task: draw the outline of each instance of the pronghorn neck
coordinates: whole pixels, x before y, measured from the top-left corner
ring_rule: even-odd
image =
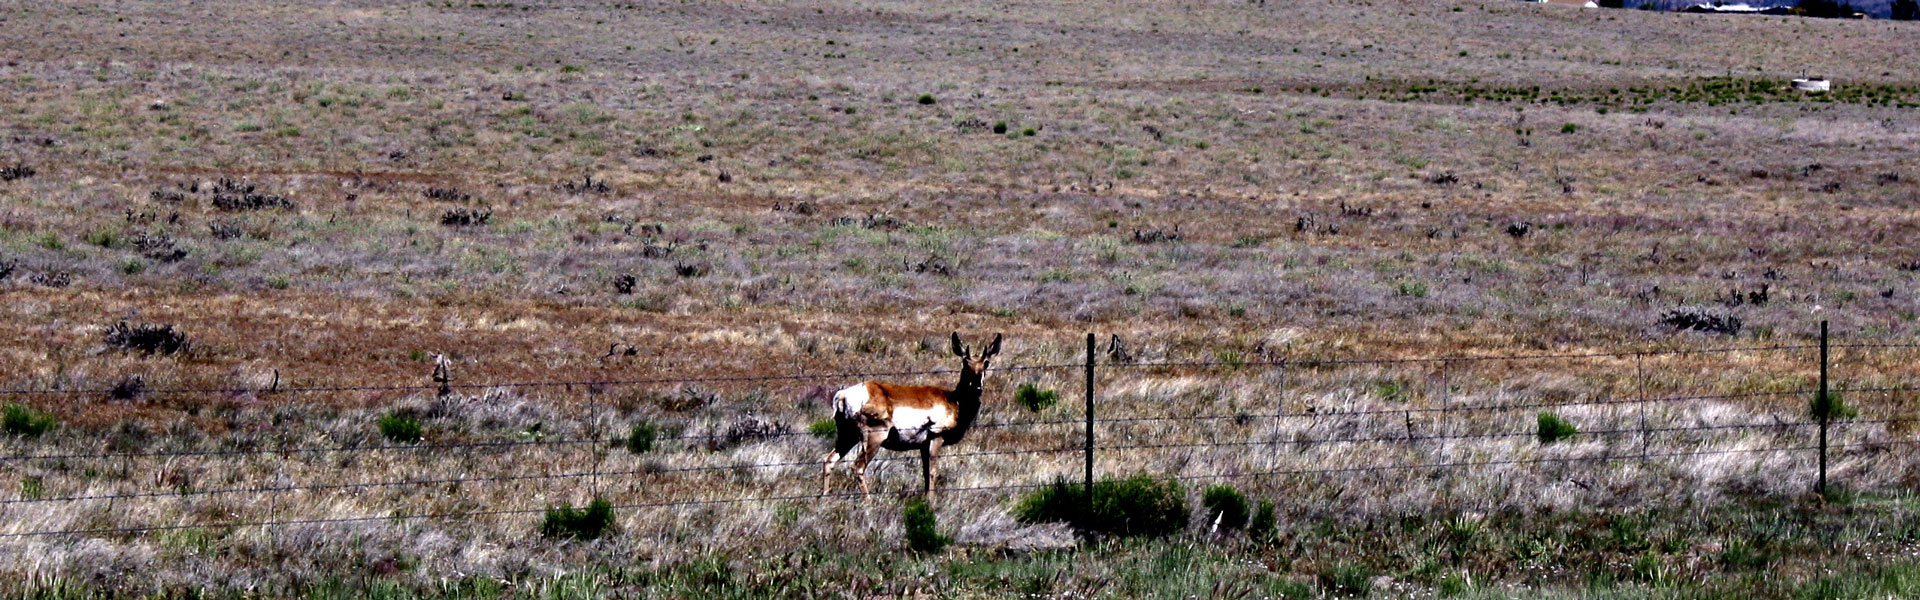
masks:
[[[982,376],[969,365],[963,365],[960,375],[960,381],[950,396],[951,401],[957,410],[955,427],[946,432],[947,443],[956,443],[962,439],[976,419],[981,406],[982,384]]]

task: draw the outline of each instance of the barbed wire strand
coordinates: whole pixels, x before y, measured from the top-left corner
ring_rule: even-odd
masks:
[[[0,505],[56,503],[107,500],[122,500],[240,494],[258,494],[437,485],[452,485],[610,476],[655,475],[700,472],[749,470],[824,465],[823,459],[769,463],[738,463],[667,468],[651,466],[625,470],[403,480],[325,484],[224,488],[162,492],[137,492],[0,500]],[[1214,447],[1291,446],[1387,442],[1413,443],[1439,441],[1536,437],[1538,432],[1495,432],[1471,434],[1407,435],[1314,439],[1228,442],[1203,442],[1096,446],[1096,450],[1127,450]],[[1775,421],[1646,429],[1583,430],[1577,434],[1597,436],[1698,431],[1783,429],[1820,425],[1817,421],[1790,422]],[[944,460],[991,456],[1063,453],[1081,451],[1083,446],[1041,449],[982,451],[951,454],[939,457]],[[1888,419],[1846,421],[1845,425],[1866,425],[1911,422],[1916,419],[1894,418]],[[873,462],[909,461],[912,457],[888,456],[876,458]]]
[[[1499,460],[1261,471],[1244,473],[1174,476],[1170,479],[1188,481],[1296,475],[1333,474],[1424,469],[1454,469],[1471,467],[1576,462],[1596,462],[1609,463],[1656,458],[1759,453],[1794,452],[1817,450],[1819,446],[1792,446],[1786,447],[1675,452],[1643,455],[1614,455],[1571,457],[1543,457]],[[55,536],[128,534],[189,529],[217,529],[251,527],[275,527],[385,521],[433,520],[543,513],[548,509],[501,509],[448,513],[399,514],[386,515],[267,521],[240,521],[198,524],[33,531],[0,534],[0,539]],[[752,503],[788,500],[865,497],[864,493],[842,493],[757,496],[723,499],[669,501],[612,505],[615,510]],[[1018,489],[1031,489],[1070,484],[1063,481],[1053,483],[992,485],[940,489],[943,494]],[[1827,446],[1830,450],[1858,447],[1880,448],[1920,443],[1920,441],[1870,442]]]
[[[516,475],[461,477],[324,484],[223,488],[161,492],[141,492],[0,500],[0,505],[35,504],[107,500],[121,500],[223,495],[254,494],[440,485],[457,485],[471,483],[491,483],[615,476],[652,475],[702,472],[750,470],[802,466],[821,467],[825,462],[820,459],[767,463],[737,463],[670,468],[647,466],[632,469]],[[968,452],[939,456],[941,460],[1021,454],[1045,454],[1083,451],[1081,446],[1067,448]],[[882,456],[870,461],[876,463],[912,460],[910,456]]]
[[[1813,388],[1782,391],[1618,399],[1573,402],[1466,405],[1436,407],[1334,411],[1217,414],[1185,416],[1153,416],[1096,418],[1095,424],[1260,419],[1367,417],[1366,416],[1488,411],[1497,412],[1543,408],[1649,404],[1812,394]],[[387,451],[415,451],[430,452],[485,448],[509,448],[525,446],[608,445],[624,442],[626,437],[616,436],[606,438],[469,442],[426,445],[400,444],[241,449],[49,454],[0,456],[0,464],[17,461],[44,460],[128,459],[166,457],[193,457]],[[655,438],[663,441],[714,439],[730,437],[775,438],[817,435],[811,432],[790,430],[740,435],[726,433],[673,435]],[[973,429],[988,429],[1085,423],[1082,419],[1045,420],[993,422],[974,424]],[[1836,392],[1881,393],[1920,391],[1920,387],[1886,387],[1841,389]]]
[[[1457,363],[1649,356],[1668,356],[1804,350],[1815,349],[1817,345],[1803,344],[1687,349],[1652,349],[1594,352],[1548,353],[1483,356],[1468,355],[1404,358],[1286,359],[1255,361],[1160,361],[1156,362],[1096,363],[1099,368],[1222,367],[1275,366],[1311,367],[1379,364]],[[644,385],[840,379],[955,374],[955,369],[862,372],[854,371],[766,375],[538,381],[447,384],[446,388],[479,390],[503,388],[580,387],[614,387]],[[147,388],[141,392],[148,395],[331,392],[371,391],[435,391],[441,389],[441,383],[374,385],[330,384],[265,388],[237,386],[193,388]],[[0,395],[101,395],[113,392],[114,388],[34,389],[0,389]],[[1015,372],[1085,368],[1084,362],[994,367],[999,372]],[[1831,344],[1829,348],[1920,348],[1920,344],[1892,343]]]

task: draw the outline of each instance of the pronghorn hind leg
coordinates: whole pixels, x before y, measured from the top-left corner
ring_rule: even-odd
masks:
[[[865,431],[864,445],[854,465],[862,494],[871,494],[868,478],[868,466],[885,440],[888,432],[888,428],[879,428]]]
[[[850,421],[836,417],[837,432],[834,448],[824,459],[822,479],[822,496],[827,495],[831,488],[831,475],[833,468],[846,458],[862,440],[861,433],[857,425]]]

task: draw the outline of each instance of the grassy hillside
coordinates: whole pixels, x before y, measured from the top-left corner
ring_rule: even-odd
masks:
[[[1014,586],[1044,595],[1286,595],[1352,592],[1360,580],[1377,594],[1865,595],[1909,593],[1912,350],[1920,325],[1920,171],[1915,168],[1920,75],[1914,24],[1587,10],[1492,0],[1406,3],[819,3],[19,3],[0,8],[0,353],[0,383],[23,416],[1,441],[0,461],[0,535],[63,529],[171,529],[0,539],[0,580],[14,593],[348,595],[368,591],[494,596],[559,586],[588,596],[644,588],[667,595],[992,595]],[[1187,483],[1194,523],[1170,540],[1090,542],[1076,549],[1065,527],[1016,522],[1017,488],[954,494],[935,511],[956,550],[882,565],[863,558],[900,549],[898,496],[919,485],[908,453],[876,467],[880,497],[815,499],[826,393],[861,377],[768,378],[793,374],[900,373],[903,383],[950,385],[949,332],[1008,336],[982,419],[1006,425],[972,434],[945,472],[951,487],[1034,485],[1079,473],[1078,370],[1086,333],[1120,341],[1132,360],[1207,366],[1111,367],[1099,376],[1103,416],[1236,418],[1101,424],[1103,475],[1218,477],[1278,506],[1280,525],[1260,539],[1211,533],[1197,504],[1207,483]],[[1822,319],[1837,333],[1834,381],[1860,415],[1836,436],[1839,492],[1813,497],[1807,405],[1818,369],[1809,345]],[[600,496],[620,505],[617,534],[591,543],[538,537],[543,509]],[[1766,348],[1731,353],[1389,363],[1339,361],[1714,348]],[[1539,411],[1555,412],[1588,433],[1555,445],[1532,438]],[[1060,392],[1060,404],[1032,413],[1009,400],[1023,383]],[[640,455],[617,446],[642,422],[658,427],[661,447]],[[1833,94],[1802,96],[1785,82],[1811,72],[1833,78]],[[382,417],[417,421],[425,451],[379,428]],[[449,357],[454,394],[433,393],[434,354]],[[369,519],[230,529],[222,522]],[[766,496],[795,498],[721,505],[649,504]],[[515,510],[460,519],[387,517]]]

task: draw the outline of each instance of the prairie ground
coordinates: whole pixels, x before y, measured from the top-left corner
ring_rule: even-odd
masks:
[[[7,428],[0,499],[0,588],[16,596],[416,596],[1100,596],[1863,596],[1916,593],[1912,411],[1920,240],[1920,29],[1908,23],[1586,10],[1490,0],[1418,2],[276,3],[0,2],[0,340],[0,385],[23,419]],[[919,485],[908,453],[878,464],[876,499],[816,498],[823,392],[880,372],[916,383],[950,383],[952,331],[974,344],[1005,333],[979,430],[948,453],[946,486],[937,514],[959,547],[934,556],[904,554],[898,497]],[[1184,478],[1190,497],[1219,482],[1277,504],[1280,526],[1257,539],[1213,531],[1196,501],[1188,531],[1167,539],[1078,541],[1065,527],[1015,521],[1016,488],[1079,474],[1081,361],[1088,332],[1101,340],[1100,417],[1144,420],[1101,423],[1100,473]],[[1858,415],[1835,428],[1831,491],[1811,496],[1818,322],[1834,331],[1833,383]],[[542,538],[540,510],[597,497],[620,504],[617,534],[589,543]],[[1535,440],[1537,412],[1553,412],[1584,432],[1558,444]],[[421,423],[420,449],[381,433],[382,416]],[[1060,393],[1059,404],[1033,411],[1011,400],[1022,384]],[[637,454],[618,445],[641,422],[660,428],[657,448]],[[450,358],[452,394],[433,393],[434,354]],[[1831,77],[1832,94],[1800,95],[1788,78]],[[1727,347],[1725,353],[1571,356]],[[114,333],[168,325],[163,340]]]

